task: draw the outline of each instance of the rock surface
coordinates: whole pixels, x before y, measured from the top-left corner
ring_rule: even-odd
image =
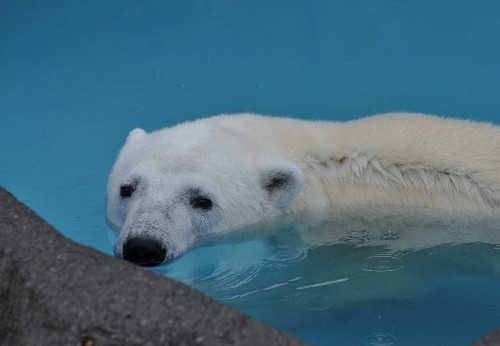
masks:
[[[473,346],[500,346],[500,329],[497,330],[492,332],[484,337],[479,341],[473,344]]]
[[[135,345],[140,346],[155,345],[304,345],[300,341],[282,332],[256,322],[240,312],[218,303],[183,284],[163,277],[68,240],[0,187],[0,345],[78,345],[91,346],[114,345],[118,346]]]

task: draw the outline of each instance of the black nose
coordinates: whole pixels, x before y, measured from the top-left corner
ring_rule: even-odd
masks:
[[[153,240],[148,239],[136,238],[132,238],[127,240],[123,247],[123,258],[126,260],[142,266],[155,266],[161,264],[165,260],[166,254],[166,250],[157,242]]]

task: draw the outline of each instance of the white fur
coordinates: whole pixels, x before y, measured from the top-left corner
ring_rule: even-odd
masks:
[[[494,125],[418,114],[392,113],[346,122],[306,121],[246,114],[218,116],[182,124],[147,134],[139,129],[132,131],[113,168],[108,182],[108,222],[120,234],[116,252],[120,255],[120,247],[130,234],[142,234],[160,241],[169,251],[171,259],[185,252],[197,238],[225,232],[282,215],[357,205],[388,205],[411,206],[500,215],[500,128]],[[214,208],[209,212],[201,213],[192,209],[186,199],[188,188],[201,189],[214,198]],[[119,197],[120,184],[131,181],[141,181],[133,197],[126,200]],[[276,176],[285,178],[278,184],[269,184]]]

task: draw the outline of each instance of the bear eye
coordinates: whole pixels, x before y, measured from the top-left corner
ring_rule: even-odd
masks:
[[[212,202],[209,198],[198,196],[190,200],[190,202],[191,206],[197,209],[208,210],[210,210],[212,207]]]
[[[134,191],[134,187],[131,185],[124,185],[120,186],[120,196],[123,197],[128,198],[126,197],[131,197]]]

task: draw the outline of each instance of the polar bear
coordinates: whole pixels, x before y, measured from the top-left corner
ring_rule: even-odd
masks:
[[[389,113],[346,122],[312,121],[247,114],[220,115],[181,124],[149,133],[141,129],[131,131],[111,171],[108,184],[107,222],[118,234],[115,250],[117,256],[141,265],[156,265],[173,260],[184,253],[199,240],[210,235],[217,235],[276,218],[339,206],[354,210],[361,205],[386,206],[374,209],[376,213],[384,213],[393,206],[436,208],[471,213],[500,214],[500,126],[412,113]]]

